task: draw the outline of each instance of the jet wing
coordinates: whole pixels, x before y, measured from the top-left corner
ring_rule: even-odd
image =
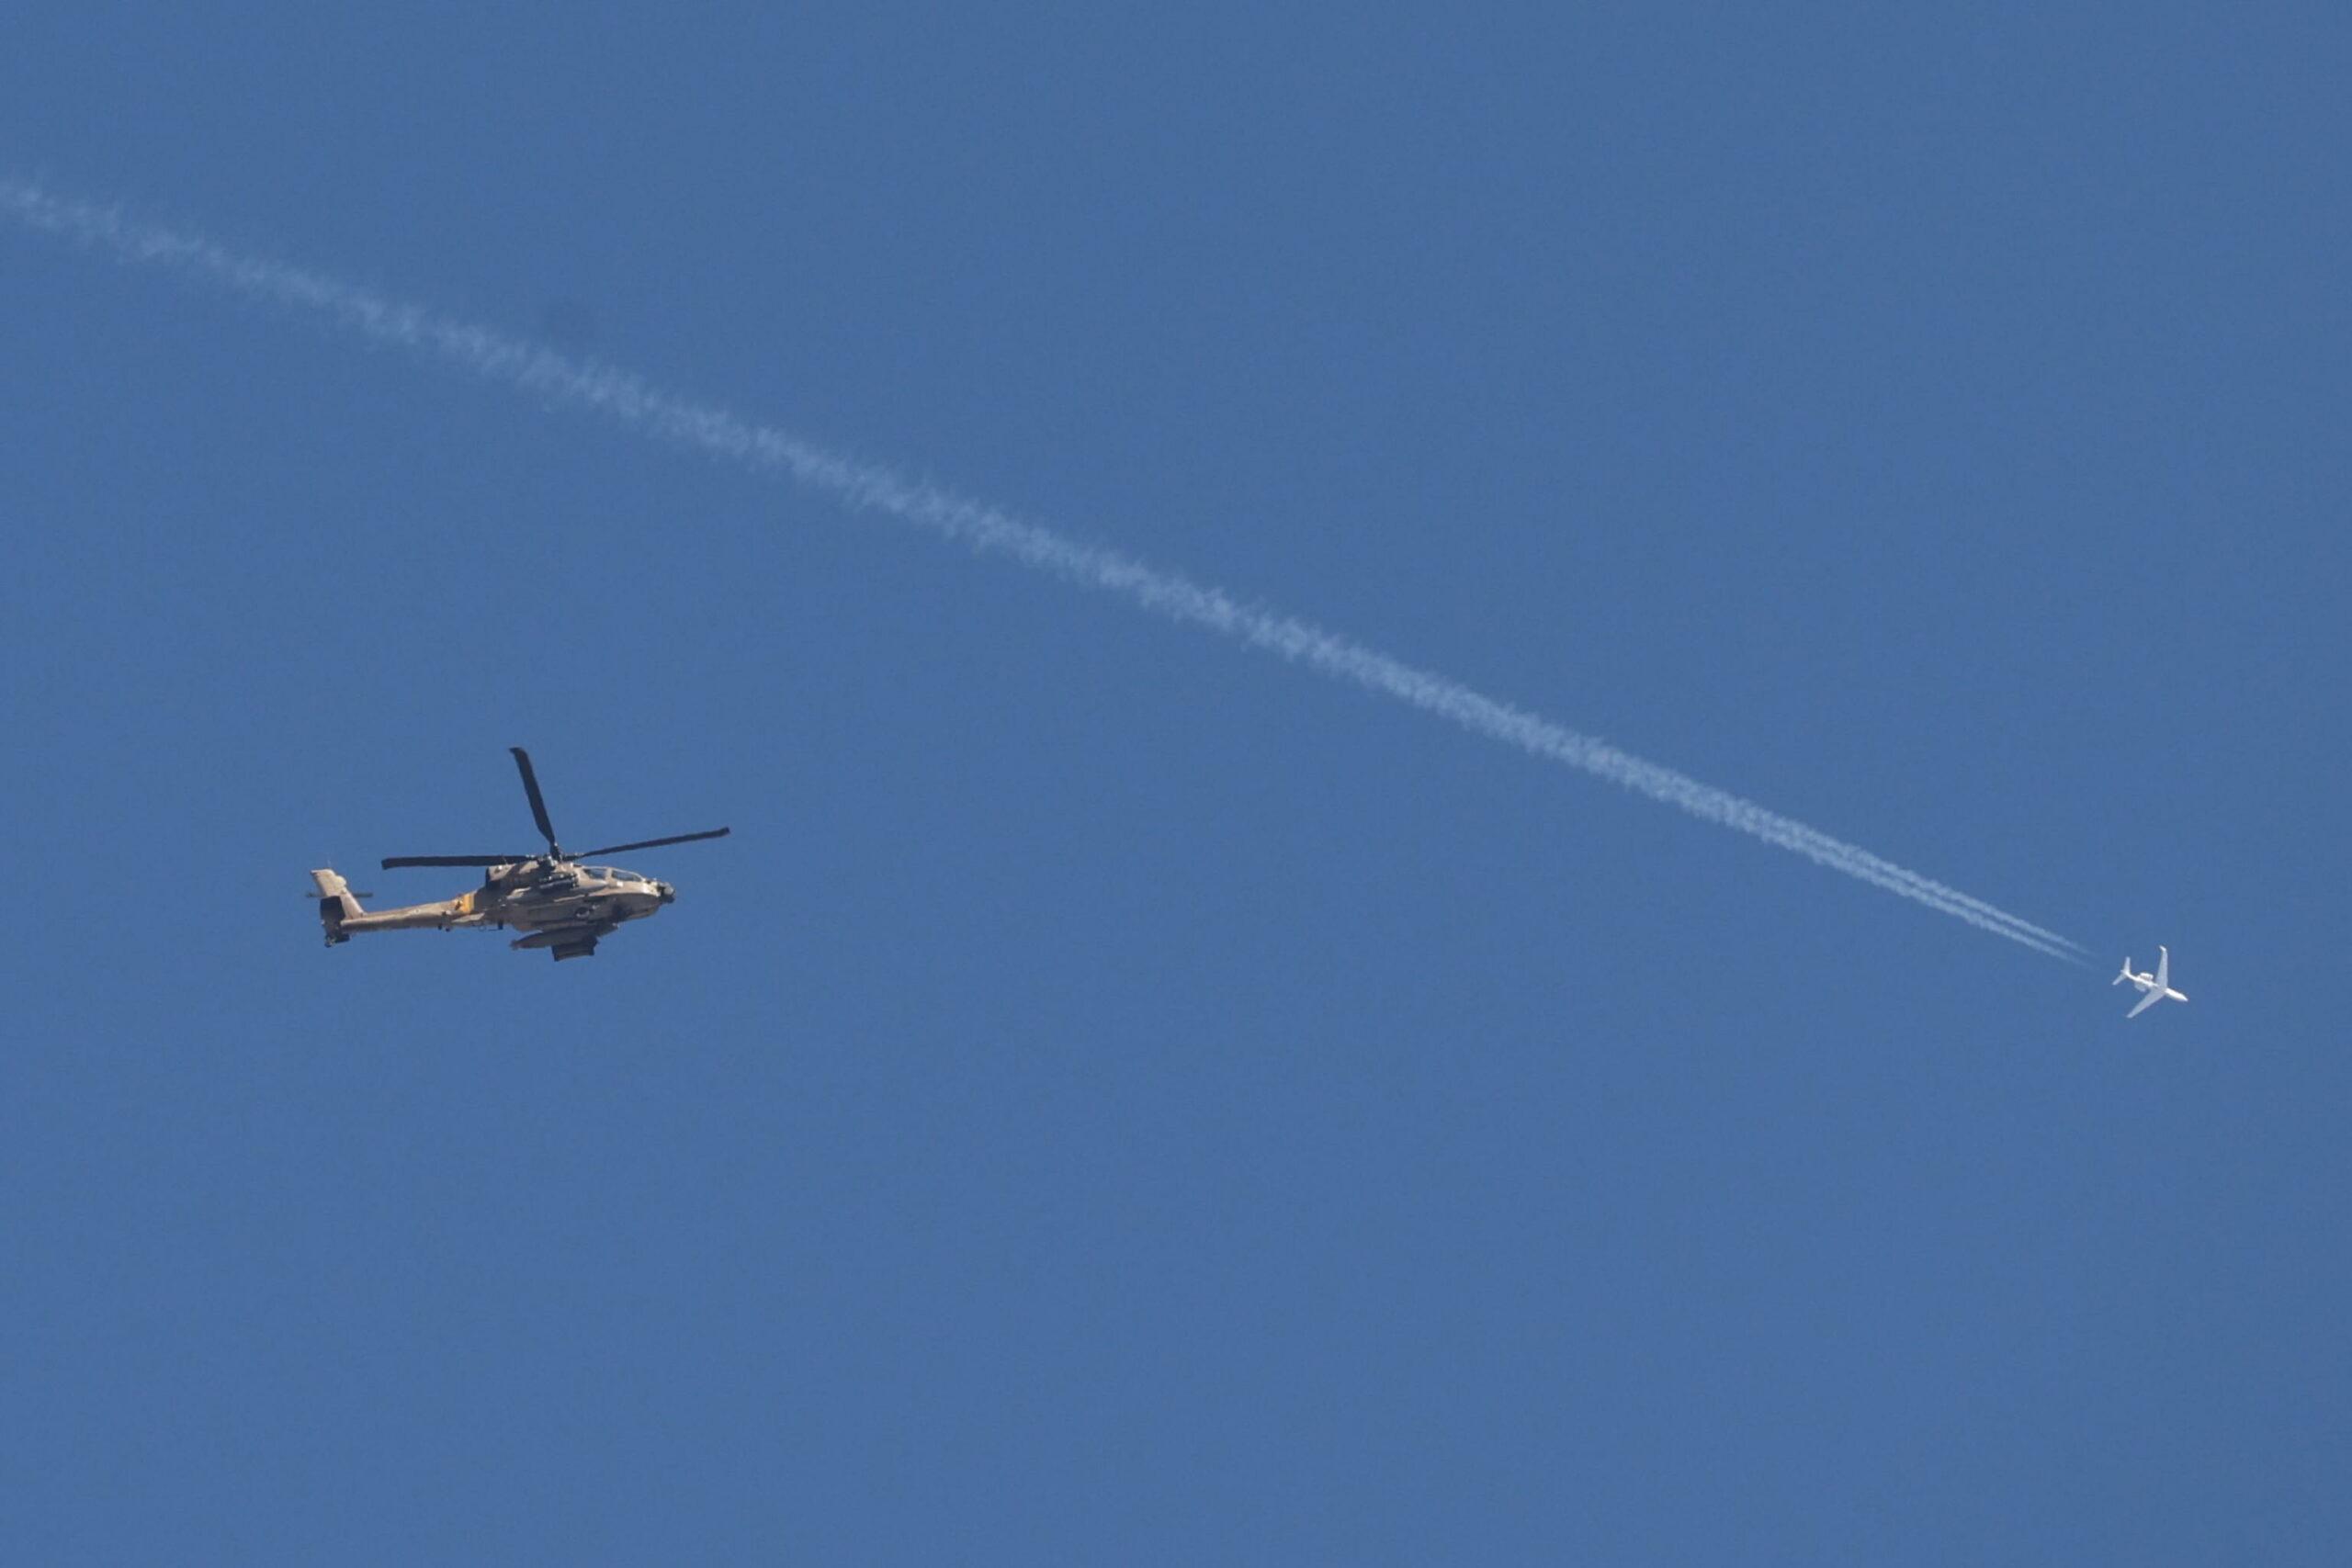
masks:
[[[2155,984],[2159,991],[2168,987],[2168,949],[2160,946],[2160,959],[2154,976]]]
[[[2162,989],[2151,989],[2142,998],[2127,1014],[2127,1019],[2135,1018],[2163,998],[2165,994]]]

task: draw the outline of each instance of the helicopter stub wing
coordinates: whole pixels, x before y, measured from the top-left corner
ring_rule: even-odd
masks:
[[[510,948],[517,950],[542,948],[550,949],[555,961],[560,962],[570,958],[593,956],[599,940],[616,930],[619,922],[607,920],[542,930],[510,942]]]

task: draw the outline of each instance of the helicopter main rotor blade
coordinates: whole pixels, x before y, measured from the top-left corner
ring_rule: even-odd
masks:
[[[576,859],[592,859],[606,855],[643,849],[718,838],[728,836],[732,830],[727,827],[713,830],[607,846],[582,852]]]
[[[484,867],[500,864],[515,863],[538,858],[534,852],[523,852],[495,855],[423,856],[389,857],[380,862],[383,869],[408,867]]]
[[[529,756],[522,747],[511,747],[511,750],[516,761],[537,828],[553,851],[557,840]]]

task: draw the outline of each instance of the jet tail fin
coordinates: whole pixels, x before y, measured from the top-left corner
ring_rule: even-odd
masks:
[[[2127,956],[2118,976],[2110,982],[2111,986],[2121,983],[2125,980],[2132,977],[2131,960]]]
[[[351,940],[342,927],[345,919],[361,915],[364,911],[345,878],[330,868],[320,868],[311,873],[318,897],[318,908],[327,946]]]

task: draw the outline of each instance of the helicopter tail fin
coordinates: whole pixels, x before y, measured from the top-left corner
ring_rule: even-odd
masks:
[[[345,919],[361,915],[364,911],[345,878],[330,868],[321,868],[311,873],[318,897],[319,913],[328,946],[351,940],[343,928]]]

